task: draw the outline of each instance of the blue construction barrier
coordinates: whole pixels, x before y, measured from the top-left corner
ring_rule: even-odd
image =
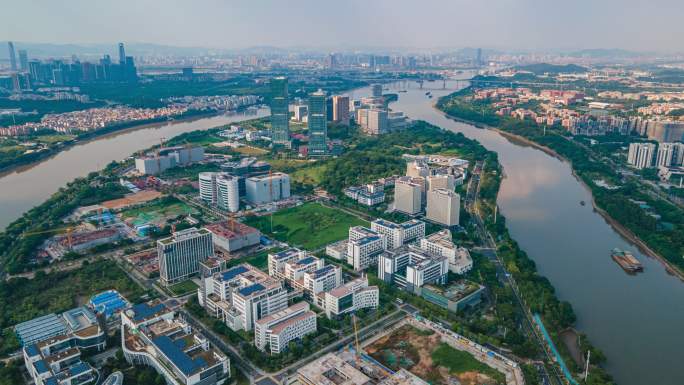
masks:
[[[543,324],[539,314],[534,314],[533,317],[538,326],[542,333],[545,339],[549,345],[552,352],[555,356],[558,363],[564,375],[569,382],[574,385],[579,385],[578,381],[575,381],[565,363],[562,357],[561,357]]]

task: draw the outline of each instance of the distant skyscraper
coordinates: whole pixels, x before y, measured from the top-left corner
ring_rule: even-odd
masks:
[[[288,79],[285,77],[276,77],[271,80],[271,115],[272,139],[274,143],[290,145],[289,128],[289,111],[288,106],[289,102],[288,91]]]
[[[124,44],[123,43],[119,43],[118,47],[119,49],[119,62],[122,66],[123,65],[126,63],[126,57],[125,53]]]
[[[382,85],[380,84],[373,84],[372,87],[372,97],[382,97]]]
[[[349,97],[337,95],[332,97],[333,115],[333,121],[340,124],[345,125],[349,125]]]
[[[19,50],[18,52],[19,56],[20,68],[23,71],[28,71],[29,67],[28,66],[28,60],[27,51],[25,50]]]
[[[477,66],[481,66],[483,65],[482,50],[483,49],[479,48],[477,50],[476,64]]]
[[[328,151],[327,144],[327,121],[326,94],[321,90],[320,90],[309,95],[308,117],[309,139],[308,154],[311,156],[316,156],[327,155]]]
[[[326,66],[331,69],[335,68],[337,66],[337,62],[336,57],[334,53],[330,53],[326,58]]]
[[[11,70],[16,72],[17,68],[17,64],[16,59],[15,50],[13,42],[9,41],[8,44],[10,62]]]

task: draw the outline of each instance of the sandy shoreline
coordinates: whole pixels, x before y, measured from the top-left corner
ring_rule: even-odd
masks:
[[[433,105],[435,109],[450,119],[469,124],[479,128],[492,130],[509,139],[520,142],[535,148],[570,165],[573,175],[591,195],[593,209],[602,216],[607,223],[619,234],[625,239],[632,243],[644,254],[657,260],[665,266],[667,272],[675,276],[684,282],[684,273],[662,256],[652,249],[642,240],[631,231],[612,217],[604,210],[597,206],[592,192],[589,186],[577,174],[570,161],[552,149],[519,135],[504,131],[500,129],[483,124],[451,116]]]

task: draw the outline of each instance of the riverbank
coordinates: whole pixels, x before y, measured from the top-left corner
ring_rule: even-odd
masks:
[[[528,145],[560,160],[570,166],[574,178],[590,193],[593,209],[623,238],[635,246],[644,254],[658,261],[666,268],[667,272],[684,282],[684,272],[660,254],[654,250],[635,234],[610,215],[602,208],[598,206],[591,188],[577,173],[570,160],[551,148],[541,144],[523,136],[506,131],[478,122],[468,120],[453,116],[442,110],[437,107],[437,101],[432,106],[444,116],[450,119],[467,124],[473,125],[478,128],[491,130],[496,132],[510,140],[519,142]]]
[[[28,155],[36,154],[35,156],[21,157],[15,162],[0,168],[0,177],[1,177],[16,171],[21,168],[28,168],[35,164],[46,160],[57,155],[63,151],[67,150],[77,145],[87,144],[92,141],[97,140],[127,132],[143,129],[165,124],[171,122],[190,122],[194,120],[218,115],[221,112],[215,111],[210,112],[204,112],[152,119],[148,119],[141,121],[128,122],[114,125],[95,131],[83,134],[83,135],[49,149],[34,153]]]

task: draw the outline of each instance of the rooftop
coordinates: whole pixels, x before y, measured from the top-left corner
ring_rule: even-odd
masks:
[[[62,317],[60,317],[53,313],[30,320],[16,325],[14,329],[20,341],[24,344],[36,342],[40,341],[54,335],[66,333],[67,327]]]
[[[139,323],[158,316],[165,313],[169,310],[164,303],[158,300],[154,301],[146,302],[134,305],[126,311],[127,313],[131,312],[133,313],[128,315],[132,317],[133,321]]]
[[[229,220],[231,221],[226,221],[210,224],[204,227],[209,231],[215,235],[220,237],[229,239],[233,239],[245,236],[250,234],[259,233],[259,230],[234,220]]]
[[[310,305],[306,302],[299,302],[289,307],[267,316],[256,321],[255,322],[259,324],[266,325],[276,320],[284,318],[291,314],[304,310],[308,310]]]
[[[307,379],[310,383],[314,383],[318,385],[361,385],[369,383],[371,379],[338,356],[332,353],[329,353],[297,370],[299,375]]]

